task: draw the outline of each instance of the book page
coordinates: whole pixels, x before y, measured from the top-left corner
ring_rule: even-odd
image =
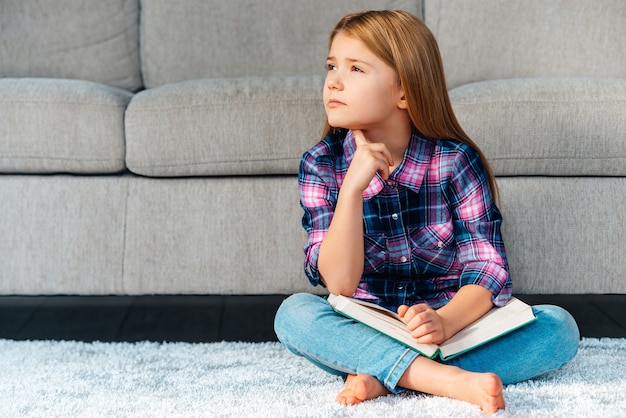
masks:
[[[381,306],[374,303],[369,302],[357,299],[349,298],[349,300],[357,304],[373,310],[391,318],[392,318],[396,321],[403,322],[400,316],[396,313]]]
[[[383,333],[405,345],[415,349],[424,355],[432,358],[438,351],[438,346],[434,344],[420,344],[411,336],[404,323],[397,314],[378,305],[342,296],[330,295],[328,299],[329,303],[339,312],[348,317],[362,323]]]
[[[421,344],[416,342],[399,316],[395,313],[375,304],[342,296],[331,295],[327,298],[329,302],[337,312],[377,330],[431,358],[438,354],[444,360],[474,348],[525,325],[535,319],[531,306],[513,297],[504,307],[492,309],[482,317],[439,346],[435,344]]]

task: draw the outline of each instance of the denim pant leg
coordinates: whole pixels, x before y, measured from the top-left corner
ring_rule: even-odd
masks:
[[[450,360],[446,364],[455,365],[465,370],[480,372],[492,372],[497,374],[502,380],[504,384],[511,384],[530,379],[562,367],[574,357],[578,349],[579,343],[579,331],[575,321],[568,312],[559,307],[550,305],[538,305],[532,307],[537,319],[534,322],[482,346]]]
[[[310,294],[301,293],[290,296],[282,303],[277,312],[275,320],[275,331],[282,344],[295,354],[306,358],[319,367],[331,373],[345,377],[348,374],[367,374],[375,377],[392,392],[401,392],[402,388],[396,388],[399,379],[418,354],[392,339],[370,328],[336,313],[324,298]]]
[[[277,313],[275,321],[275,331],[280,341],[292,352],[306,358],[326,371],[339,375],[364,373],[374,376],[393,392],[402,392],[402,388],[396,387],[399,379],[418,354],[392,339],[336,313],[323,298],[308,294],[296,294],[284,301]],[[568,312],[556,306],[542,305],[532,307],[537,318],[533,323],[489,343],[450,360],[446,364],[456,366],[468,371],[497,373],[505,384],[517,383],[560,368],[575,356],[579,343],[579,332],[576,323]]]

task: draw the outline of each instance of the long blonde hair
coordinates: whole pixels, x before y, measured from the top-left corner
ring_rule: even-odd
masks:
[[[408,113],[414,128],[425,137],[432,140],[445,139],[453,139],[469,145],[478,153],[486,171],[493,197],[497,201],[498,193],[493,171],[484,154],[462,129],[454,114],[448,95],[440,52],[434,35],[422,21],[408,12],[399,10],[385,10],[381,11],[369,11],[351,14],[342,18],[331,33],[329,45],[340,32],[359,40],[378,57],[396,72],[406,98]],[[322,137],[328,135],[333,129],[326,120]]]

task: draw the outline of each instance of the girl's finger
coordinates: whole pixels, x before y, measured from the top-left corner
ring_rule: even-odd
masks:
[[[361,130],[352,130],[355,140],[357,146],[360,146],[368,143],[363,134]]]

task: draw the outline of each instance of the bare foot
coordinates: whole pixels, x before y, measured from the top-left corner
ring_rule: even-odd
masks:
[[[458,399],[466,401],[479,406],[485,413],[494,413],[501,409],[505,409],[505,403],[502,391],[502,383],[500,378],[496,374],[490,373],[474,373],[462,371],[458,381],[451,384],[449,396]]]
[[[348,375],[345,387],[336,398],[337,402],[343,405],[355,405],[367,400],[373,399],[390,393],[388,389],[374,377],[366,374],[360,374],[358,375]]]
[[[477,405],[486,413],[494,413],[505,408],[502,382],[498,375],[491,373],[480,373],[467,371],[455,366],[443,364],[420,356],[414,360],[398,382],[399,386],[417,391],[434,395],[447,397],[468,402]]]

